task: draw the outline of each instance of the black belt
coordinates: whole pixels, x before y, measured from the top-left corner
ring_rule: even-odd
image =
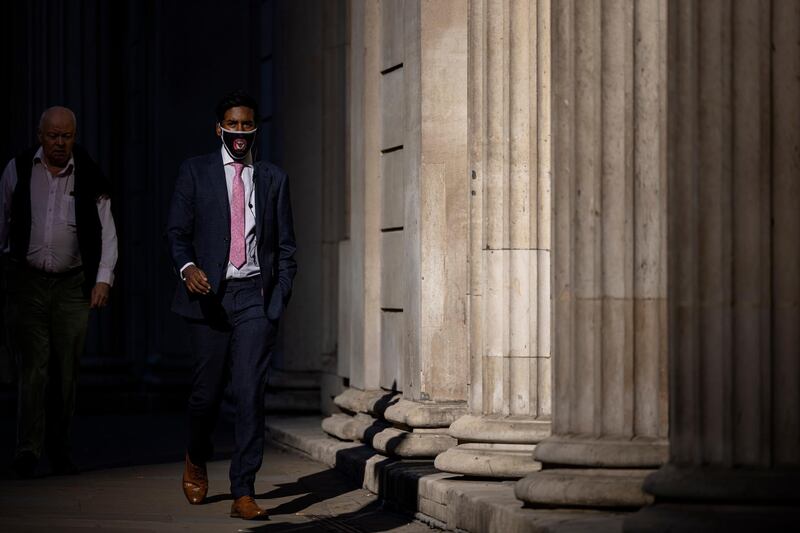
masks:
[[[248,282],[252,283],[260,279],[260,275],[254,275],[256,276],[251,276],[243,278],[227,278],[222,282],[227,283],[241,283]]]

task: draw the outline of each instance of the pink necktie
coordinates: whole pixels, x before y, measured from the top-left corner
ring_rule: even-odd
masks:
[[[244,165],[241,163],[233,163],[235,173],[233,179],[231,201],[230,205],[231,211],[231,220],[230,231],[231,237],[229,258],[230,262],[235,268],[239,269],[244,265],[246,260],[245,243],[245,226],[244,183],[241,176]]]

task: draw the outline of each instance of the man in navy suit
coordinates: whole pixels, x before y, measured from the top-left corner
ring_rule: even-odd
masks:
[[[191,504],[204,503],[208,487],[206,464],[213,452],[211,437],[221,402],[224,387],[229,375],[236,404],[235,427],[235,448],[230,467],[230,488],[234,501],[230,516],[248,519],[265,518],[266,514],[255,502],[254,481],[262,461],[264,438],[264,397],[268,360],[275,341],[277,325],[290,296],[296,269],[294,254],[296,249],[288,180],[285,172],[270,163],[253,160],[253,149],[256,134],[257,102],[241,89],[223,97],[216,109],[216,133],[222,141],[220,149],[206,155],[189,159],[180,166],[168,218],[167,235],[172,260],[182,280],[175,293],[172,309],[187,320],[190,330],[194,361],[192,392],[189,400],[190,436],[185,462],[182,490]]]

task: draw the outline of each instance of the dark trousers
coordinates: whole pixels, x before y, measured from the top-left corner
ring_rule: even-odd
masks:
[[[18,379],[18,402],[16,455],[28,452],[40,457],[44,446],[51,459],[60,460],[69,456],[69,433],[75,406],[75,396],[79,359],[84,349],[89,311],[89,303],[83,292],[84,274],[80,270],[63,275],[53,275],[37,271],[15,262],[7,268],[8,301],[7,318],[9,329],[9,339],[17,357]]]
[[[231,280],[224,283],[220,291],[222,298],[209,297],[204,305],[205,321],[189,321],[192,347],[195,356],[192,390],[189,402],[190,428],[189,456],[195,464],[204,463],[211,458],[213,451],[211,437],[218,415],[226,382],[230,376],[232,393],[235,400],[235,448],[230,467],[231,494],[236,498],[254,494],[255,476],[261,465],[264,445],[264,399],[268,362],[275,340],[276,326],[266,318],[260,276],[243,280]]]

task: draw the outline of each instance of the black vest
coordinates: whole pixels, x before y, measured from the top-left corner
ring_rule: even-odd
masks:
[[[74,191],[77,233],[78,243],[85,277],[84,292],[88,297],[94,287],[102,251],[102,227],[97,210],[97,201],[101,196],[110,195],[110,189],[99,167],[81,146],[75,145],[73,149],[74,171]],[[17,184],[12,196],[10,230],[10,253],[22,262],[26,261],[30,240],[31,224],[31,196],[30,187],[33,162],[38,146],[29,149],[16,157]]]

